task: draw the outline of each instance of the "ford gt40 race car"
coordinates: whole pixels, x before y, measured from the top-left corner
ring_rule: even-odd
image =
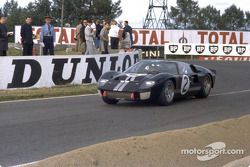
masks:
[[[194,96],[200,98],[206,98],[210,94],[211,88],[213,88],[215,83],[216,71],[205,68],[200,66],[177,61],[151,60],[143,60],[128,68],[125,72],[121,73],[113,71],[108,72],[103,74],[100,78],[98,82],[98,89],[101,96],[104,102],[108,104],[117,104],[119,100],[140,101],[145,101],[147,100],[156,102],[160,105],[168,105],[172,104],[175,98],[189,96]]]

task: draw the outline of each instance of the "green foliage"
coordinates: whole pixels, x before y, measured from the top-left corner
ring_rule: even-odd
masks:
[[[33,25],[42,25],[44,22],[44,16],[48,15],[52,16],[54,21],[55,25],[60,26],[61,24],[61,20],[62,0],[37,0],[28,4],[28,6],[24,8],[18,7],[18,4],[16,0],[12,0],[9,2],[7,1],[4,5],[2,9],[0,7],[0,12],[8,16],[8,27],[12,30],[14,27],[14,25],[22,24],[27,16],[33,17]],[[84,19],[108,19],[106,20],[114,19],[121,15],[122,11],[120,6],[121,0],[114,2],[111,0],[64,0],[64,23],[70,23],[72,27],[77,25],[79,20]]]
[[[210,5],[204,8],[199,8],[198,1],[192,0],[177,0],[177,6],[175,7],[171,7],[170,17],[172,25],[171,23],[170,27],[172,28],[179,29],[200,29],[217,30],[221,29],[222,30],[235,30],[250,29],[250,15],[249,11],[244,13],[240,8],[238,8],[234,5],[233,5],[226,9],[224,13],[221,15],[220,11],[218,10],[214,7]]]
[[[171,11],[172,11],[170,15],[171,19],[173,20],[177,27],[181,27],[185,29],[191,29],[195,28],[195,24],[199,10],[199,6],[197,1],[189,0],[177,0],[177,6],[175,7],[171,7]]]
[[[206,8],[201,8],[199,12],[198,13],[197,17],[198,17],[196,21],[196,28],[198,29],[207,30],[205,29],[211,30],[215,30],[219,29],[220,21],[220,11],[215,8],[214,7],[209,5],[210,6],[204,7]]]
[[[221,29],[237,30],[243,27],[244,25],[245,20],[244,19],[244,12],[239,8],[238,8],[234,5],[231,6],[224,11],[226,12],[222,15],[221,20]]]
[[[198,1],[192,0],[177,0],[177,6],[171,8],[170,16],[171,22],[171,28],[178,29],[189,29],[228,30],[243,30],[247,29],[250,30],[250,12],[244,12],[239,8],[233,5],[226,9],[224,13],[221,15],[220,11],[214,7],[209,5],[209,6],[203,8],[199,8]],[[3,6],[3,8],[0,8],[0,14],[8,15],[8,22],[7,26],[9,31],[13,31],[15,25],[19,25],[23,23],[26,17],[29,16],[33,18],[33,25],[42,25],[44,22],[44,16],[49,15],[54,18],[54,23],[57,27],[61,25],[61,16],[62,0],[35,0],[35,2],[29,3],[27,7],[23,8],[19,7],[16,0],[8,0]],[[121,4],[121,0],[114,2],[111,0],[64,0],[64,23],[70,23],[71,26],[76,26],[80,20],[85,19],[104,20],[110,20],[118,17],[121,15],[122,11],[120,4]]]

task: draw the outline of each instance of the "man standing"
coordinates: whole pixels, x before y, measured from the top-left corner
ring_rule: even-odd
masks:
[[[32,55],[33,47],[33,36],[32,27],[31,22],[32,24],[32,19],[29,17],[27,17],[25,21],[26,22],[23,26],[22,24],[21,31],[21,35],[22,39],[21,39],[23,47],[23,56],[32,56],[33,54]]]
[[[7,56],[8,44],[8,37],[12,36],[13,34],[13,32],[7,32],[7,26],[6,28],[7,18],[4,16],[0,16],[0,56]]]
[[[86,44],[85,33],[85,29],[87,26],[87,20],[85,20],[84,19],[83,24],[80,30],[80,35],[81,45],[81,49],[83,56],[85,54],[86,50]]]
[[[118,49],[119,43],[119,34],[120,28],[118,26],[116,21],[114,19],[113,21],[112,19],[111,26],[109,33],[109,37],[111,38],[111,49]]]
[[[92,22],[93,21],[89,20],[85,29],[85,33],[86,45],[87,47],[85,55],[90,55],[94,54],[94,47],[93,42],[94,44],[94,39],[95,33],[93,29],[91,28]]]
[[[45,24],[42,26],[40,36],[41,45],[43,48],[43,55],[48,55],[48,51],[50,55],[54,55],[54,49],[55,35],[54,28],[51,24],[52,18],[53,17],[47,16],[45,18]]]
[[[127,38],[126,37],[126,33],[129,33],[130,36],[131,46],[133,45],[133,40],[132,31],[132,27],[130,26],[129,25],[128,21],[125,21],[124,24],[124,28],[122,36],[123,39]]]
[[[100,38],[101,42],[100,43],[100,47],[102,54],[106,54],[110,53],[108,51],[109,38],[108,33],[109,35],[109,29],[110,27],[108,23],[106,22],[100,33]]]
[[[76,34],[75,38],[76,44],[76,52],[80,52],[78,51],[82,49],[80,49],[81,47],[81,45],[82,41],[81,43],[80,32],[83,25],[82,21],[80,21],[76,28]]]
[[[103,27],[100,23],[100,22],[98,19],[96,22],[96,30],[95,41],[95,45],[96,49],[99,49],[100,47],[100,34]]]

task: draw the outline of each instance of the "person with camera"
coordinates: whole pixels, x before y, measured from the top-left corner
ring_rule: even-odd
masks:
[[[8,44],[8,38],[12,36],[13,36],[13,32],[7,32],[7,28],[6,25],[7,21],[7,17],[3,16],[0,16],[0,56],[7,56]]]

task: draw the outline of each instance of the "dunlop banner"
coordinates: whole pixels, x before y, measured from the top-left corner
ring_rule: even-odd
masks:
[[[136,63],[139,59],[139,52],[130,52],[132,53],[127,53],[104,55],[94,55],[82,56],[78,55],[74,56],[34,56],[32,57],[28,56],[4,57],[0,57],[0,89],[32,88],[50,87],[58,85],[73,84],[83,84],[96,83],[99,79],[102,74],[108,71],[112,70],[116,71],[121,72],[125,70],[132,65]]]

